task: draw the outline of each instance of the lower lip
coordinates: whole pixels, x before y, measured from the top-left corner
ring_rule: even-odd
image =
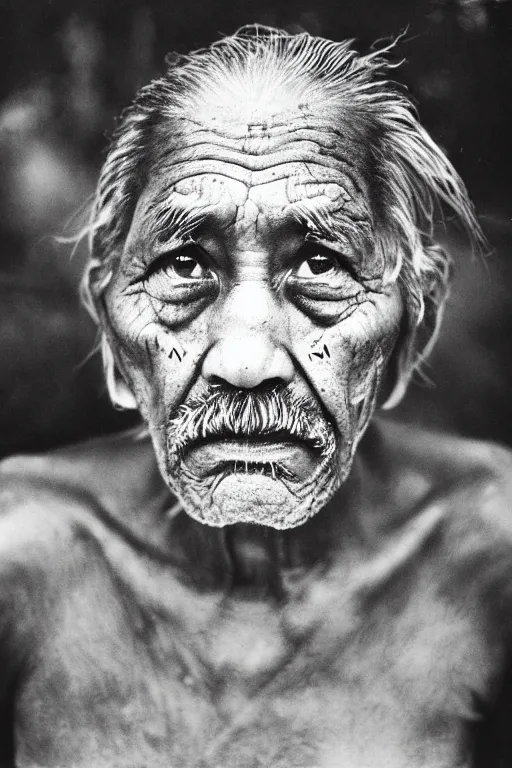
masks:
[[[185,460],[192,470],[201,474],[215,474],[221,464],[228,462],[235,464],[239,462],[242,470],[245,462],[264,465],[272,463],[283,468],[300,480],[306,479],[314,470],[318,463],[318,454],[303,443],[292,442],[223,440],[204,443],[190,450],[187,454]]]

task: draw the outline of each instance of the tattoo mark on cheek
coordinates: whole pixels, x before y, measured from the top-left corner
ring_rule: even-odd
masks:
[[[321,359],[330,358],[331,357],[329,349],[324,342],[323,348],[319,351],[313,351],[309,353],[310,360],[314,360],[314,358]]]
[[[186,354],[185,350],[181,355],[180,353],[176,347],[173,347],[173,348],[168,356],[169,359],[172,359],[174,355],[178,360],[180,363]]]
[[[165,337],[165,338],[157,340],[157,347],[166,355],[169,360],[176,360],[181,363],[184,358],[187,354],[187,352],[183,347],[176,339]]]

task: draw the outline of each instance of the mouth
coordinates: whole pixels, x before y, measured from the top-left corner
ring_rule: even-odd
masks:
[[[289,434],[274,433],[271,435],[241,438],[233,435],[228,437],[205,439],[195,443],[187,450],[184,460],[193,471],[203,476],[222,474],[241,473],[253,475],[261,475],[275,479],[287,479],[293,481],[305,480],[319,464],[319,450],[306,441],[291,440]]]

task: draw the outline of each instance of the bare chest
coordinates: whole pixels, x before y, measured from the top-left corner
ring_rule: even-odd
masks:
[[[474,700],[486,698],[496,662],[471,619],[440,600],[433,590],[417,588],[413,599],[401,599],[392,590],[378,601],[359,592],[337,593],[332,584],[321,584],[290,610],[254,600],[221,605],[199,595],[187,608],[176,584],[175,612],[164,617],[146,605],[143,611],[111,586],[84,583],[56,610],[51,627],[35,654],[16,699],[16,747],[18,768],[47,767],[150,768],[233,768],[237,767],[308,768],[331,766],[409,768],[442,768],[469,765],[468,732],[474,716]]]

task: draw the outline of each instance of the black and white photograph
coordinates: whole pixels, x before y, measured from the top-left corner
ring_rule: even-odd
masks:
[[[512,768],[512,0],[0,0],[0,768]]]

